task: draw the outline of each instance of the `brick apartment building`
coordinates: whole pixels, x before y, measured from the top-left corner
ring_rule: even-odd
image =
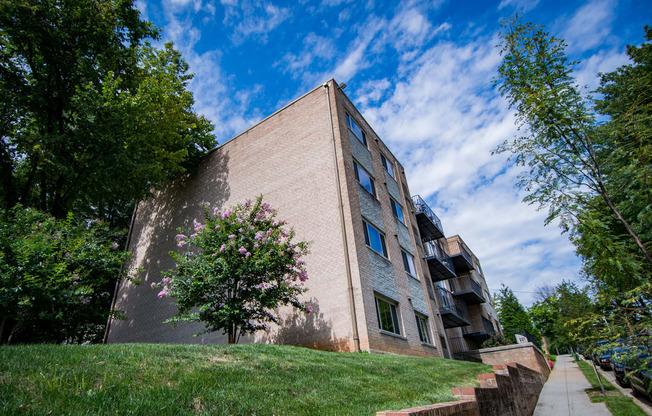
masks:
[[[161,271],[174,267],[174,262],[168,253],[176,249],[175,236],[179,227],[189,227],[193,220],[201,217],[200,202],[207,201],[214,207],[227,207],[262,194],[295,231],[297,239],[311,242],[310,253],[305,259],[309,276],[305,298],[313,308],[312,315],[288,309],[281,311],[283,323],[269,331],[242,338],[242,342],[280,343],[344,351],[362,350],[450,358],[455,353],[474,348],[491,333],[499,328],[479,262],[458,236],[445,238],[438,218],[419,196],[411,197],[403,168],[335,82],[331,79],[217,148],[205,158],[195,172],[170,184],[153,198],[139,203],[131,226],[129,250],[134,254],[131,267],[142,269],[142,284],[138,286],[126,281],[120,285],[114,304],[115,309],[124,312],[128,320],[114,320],[109,323],[108,342],[145,342],[226,343],[226,336],[216,333],[193,337],[201,327],[197,324],[163,324],[177,312],[172,299],[158,299],[150,284],[161,280]]]

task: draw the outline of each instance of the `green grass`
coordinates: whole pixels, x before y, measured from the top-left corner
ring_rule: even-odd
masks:
[[[608,381],[600,374],[600,379],[605,389],[606,395],[602,395],[598,379],[592,366],[584,361],[578,361],[577,363],[584,375],[592,386],[587,392],[590,397],[592,402],[604,402],[613,416],[647,416],[632,399],[621,394],[619,390]]]
[[[191,415],[372,415],[381,410],[396,409],[454,400],[450,390],[454,386],[477,386],[477,373],[492,372],[491,366],[451,360],[361,353],[335,353],[285,346],[251,345],[217,346],[148,344],[82,345],[58,345],[0,346],[0,414],[5,415]]]

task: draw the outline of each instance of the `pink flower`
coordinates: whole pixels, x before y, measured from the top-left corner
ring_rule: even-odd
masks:
[[[113,250],[114,250],[118,249],[118,245],[119,246],[117,242],[113,242],[112,246]]]
[[[304,271],[302,271],[299,275],[299,280],[302,282],[304,282],[309,279],[308,278],[307,273]]]
[[[239,252],[244,254],[245,253],[247,252],[247,249],[243,247],[240,247],[238,250]]]
[[[238,232],[242,234],[243,232],[244,234],[244,229],[242,228],[240,228],[239,227]]]
[[[245,254],[245,258],[247,258],[251,256],[251,253],[250,252],[246,252]]]
[[[170,279],[166,277],[165,276],[162,280],[162,282],[164,285],[168,285],[170,283]]]
[[[186,245],[186,242],[182,240],[178,242],[177,245],[178,247],[182,247]]]
[[[74,280],[73,285],[77,286],[75,285],[78,285],[78,283],[79,282],[75,281]]]
[[[307,305],[306,308],[306,313],[312,313],[313,311],[312,307],[309,305]]]
[[[255,239],[260,241],[260,239],[261,241],[264,235],[264,233],[263,231],[259,231],[257,232],[256,232],[254,237]]]
[[[194,228],[195,231],[198,231],[206,227],[205,226],[205,225],[195,220],[193,220]]]
[[[250,202],[252,201],[249,200],[245,201],[243,205],[245,208],[249,206],[252,203]]]
[[[75,274],[74,276],[73,274],[73,280],[75,281],[79,280],[79,276]]]
[[[216,257],[217,255],[217,253],[212,253],[211,255],[212,257]]]
[[[66,258],[66,259],[70,257],[70,254],[69,253],[65,253],[64,257]]]
[[[152,289],[155,289],[156,287],[156,283],[154,282],[152,282],[150,286],[151,286]]]
[[[197,237],[199,235],[195,233],[195,234],[190,235],[190,238],[193,239]]]
[[[183,240],[187,237],[185,235],[181,234],[177,234],[175,237],[176,240]]]
[[[219,251],[223,253],[225,249],[225,245],[223,244],[222,244]]]
[[[167,291],[163,290],[161,291],[156,295],[160,298],[163,298],[167,296]]]
[[[236,235],[234,234],[232,234],[227,237],[230,239],[235,239],[236,237]]]
[[[213,215],[216,216],[221,216],[221,211],[217,208],[219,207],[215,207],[213,211]]]
[[[256,248],[260,247],[259,246],[259,244],[258,243],[254,243],[253,247]]]
[[[238,223],[242,224],[243,223],[243,219],[238,217],[237,220]]]

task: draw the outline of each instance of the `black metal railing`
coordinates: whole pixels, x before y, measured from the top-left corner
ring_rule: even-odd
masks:
[[[422,214],[429,218],[438,230],[443,234],[444,234],[442,225],[440,220],[437,216],[428,205],[423,198],[418,195],[414,195],[416,196],[412,196],[412,202],[415,208],[415,215]]]
[[[451,292],[443,287],[439,286],[437,287],[439,294],[441,303],[440,304],[440,308],[442,312],[450,312],[454,314],[468,322],[470,321],[469,317],[468,310],[465,303],[455,298]]]
[[[458,253],[467,260],[470,265],[473,266],[473,262],[472,257],[469,250],[464,243],[458,240],[449,240],[448,244],[451,245],[456,245],[457,247],[457,252],[455,255]],[[454,252],[455,250],[449,248],[451,252]]]
[[[482,317],[483,327],[484,325],[484,331],[489,334],[496,334],[496,331],[491,321],[484,317]]]
[[[433,257],[439,260],[443,264],[451,271],[454,272],[454,266],[450,257],[441,246],[438,241],[431,241],[423,243],[426,258]]]

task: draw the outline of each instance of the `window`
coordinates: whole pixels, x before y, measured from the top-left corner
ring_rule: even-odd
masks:
[[[381,161],[384,168],[392,177],[393,178],[395,178],[392,164],[393,163],[389,162],[383,154],[381,154]]]
[[[346,114],[347,126],[361,142],[366,146],[367,146],[367,141],[365,133],[364,133],[358,125],[348,113]]]
[[[388,256],[385,241],[383,234],[374,227],[369,224],[365,221],[363,221],[364,235],[366,244],[373,250],[387,258]]]
[[[381,330],[396,334],[400,334],[400,330],[399,325],[398,316],[395,304],[389,302],[379,298],[376,298],[376,303],[377,311],[379,322],[379,326]]]
[[[361,167],[354,161],[354,168],[356,180],[370,193],[376,198],[376,193],[374,181],[370,175],[365,169]]]
[[[409,254],[402,250],[401,251],[402,257],[405,270],[407,273],[414,277],[416,277],[416,275],[414,263],[413,256]]]
[[[393,214],[401,223],[405,224],[401,205],[392,198],[390,198],[390,201]]]
[[[430,335],[428,330],[427,319],[426,317],[419,315],[415,315],[420,339],[423,343],[431,344]]]

